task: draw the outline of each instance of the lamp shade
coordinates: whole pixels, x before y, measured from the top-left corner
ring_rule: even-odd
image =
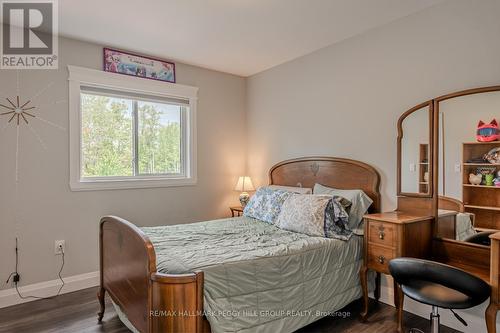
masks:
[[[248,191],[254,191],[255,189],[253,185],[250,177],[246,176],[240,176],[237,183],[235,187],[235,191],[245,192]]]

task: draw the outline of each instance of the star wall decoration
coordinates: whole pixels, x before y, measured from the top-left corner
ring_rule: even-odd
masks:
[[[1,107],[10,111],[8,111],[1,113],[0,112],[0,116],[10,116],[9,123],[16,118],[17,118],[16,122],[18,127],[20,124],[20,120],[22,116],[22,118],[26,124],[30,124],[29,123],[26,117],[36,117],[27,111],[35,109],[35,106],[30,106],[31,101],[29,100],[21,105],[20,102],[20,96],[16,96],[16,104],[12,102],[9,98],[5,98],[10,105],[0,104],[0,108]]]
[[[18,167],[19,165],[20,136],[20,127],[25,125],[35,137],[43,148],[47,149],[46,145],[38,133],[33,127],[30,122],[36,120],[40,121],[62,131],[66,131],[66,129],[40,116],[40,107],[35,104],[36,99],[45,93],[53,84],[52,81],[31,97],[26,99],[21,96],[19,70],[16,73],[16,93],[8,97],[1,97],[1,95],[7,96],[7,94],[0,92],[0,122],[7,121],[1,128],[2,133],[9,125],[16,126],[16,145],[15,168],[16,172],[15,179],[17,184],[19,177]],[[60,100],[50,104],[58,104],[66,102],[66,100]]]

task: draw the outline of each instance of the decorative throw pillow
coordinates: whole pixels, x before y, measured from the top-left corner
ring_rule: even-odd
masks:
[[[332,198],[327,196],[322,196],[302,194],[292,194],[284,203],[280,213],[276,221],[276,226],[282,229],[301,233],[313,236],[325,237],[325,211],[328,204]]]
[[[332,238],[344,240],[349,240],[352,235],[352,231],[349,229],[348,222],[349,216],[346,210],[350,205],[350,201],[342,197],[334,196],[329,202],[326,208],[325,213],[324,230],[326,238]]]
[[[348,225],[350,229],[359,233],[363,233],[362,226],[363,216],[367,211],[370,206],[373,202],[373,200],[361,190],[345,190],[332,188],[324,186],[319,184],[315,184],[313,191],[314,194],[330,195],[335,196],[340,196],[349,200],[352,204],[349,210],[349,220]]]
[[[275,190],[268,187],[261,187],[256,192],[245,207],[243,213],[244,216],[250,217],[264,221],[273,224],[278,216],[286,199],[294,194],[291,192],[280,190]]]

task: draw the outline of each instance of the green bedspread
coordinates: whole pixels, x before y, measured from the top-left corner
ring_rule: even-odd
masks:
[[[165,273],[184,273],[202,269],[205,273],[204,292],[204,308],[213,332],[291,332],[329,314],[338,315],[333,313],[362,295],[358,276],[362,255],[362,237],[354,236],[348,241],[320,238],[282,230],[270,224],[246,217],[238,217],[190,224],[141,228],[150,239],[155,247],[158,271]]]

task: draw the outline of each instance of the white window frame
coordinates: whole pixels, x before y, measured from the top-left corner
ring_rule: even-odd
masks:
[[[198,88],[190,86],[146,79],[68,65],[69,77],[69,134],[70,142],[69,146],[70,164],[70,187],[72,191],[103,190],[183,186],[195,185],[197,181],[196,118],[196,112]],[[183,148],[184,168],[183,174],[174,176],[156,175],[150,175],[115,177],[82,177],[81,126],[81,106],[80,95],[83,88],[88,86],[119,91],[124,93],[141,94],[156,97],[183,99],[189,101],[189,109],[185,116],[185,140]]]

